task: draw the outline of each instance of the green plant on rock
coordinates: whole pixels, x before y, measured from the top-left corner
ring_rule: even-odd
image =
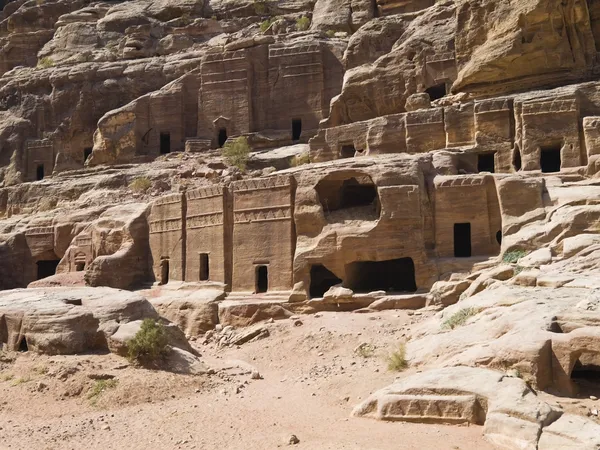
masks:
[[[165,356],[167,352],[168,338],[165,328],[162,324],[154,319],[147,318],[143,320],[140,328],[134,338],[127,342],[128,355],[128,359],[133,362],[143,365],[152,365],[156,363]]]
[[[388,354],[386,358],[388,370],[398,372],[402,371],[408,367],[408,362],[406,359],[406,348],[404,343],[401,343],[396,350]]]
[[[456,328],[465,324],[470,317],[474,316],[480,312],[477,308],[469,307],[468,308],[464,308],[458,311],[449,318],[443,323],[443,328],[452,329]]]
[[[245,170],[249,158],[250,148],[247,138],[245,136],[241,136],[231,141],[227,141],[223,148],[223,155],[227,163],[238,168],[243,171]]]
[[[54,66],[55,64],[53,59],[49,57],[42,57],[38,62],[37,67],[40,68],[49,68]]]
[[[150,188],[152,184],[149,178],[145,176],[139,176],[141,177],[137,177],[130,183],[129,187],[132,191],[141,193],[145,192]]]
[[[270,27],[274,20],[272,17],[271,19],[267,19],[260,23],[260,29],[262,33],[266,32],[269,27]]]
[[[299,31],[307,31],[310,25],[310,20],[308,17],[304,16],[299,18],[296,21],[296,30]]]
[[[523,250],[511,250],[513,251],[506,252],[503,256],[502,260],[506,263],[511,264],[517,263],[518,260],[523,257],[527,255],[527,252]]]
[[[335,37],[335,32],[336,34],[335,30],[330,30],[332,29],[328,30],[327,31],[326,33],[327,37],[331,38]]]

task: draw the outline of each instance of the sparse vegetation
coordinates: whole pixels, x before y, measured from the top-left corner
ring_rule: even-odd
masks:
[[[113,389],[118,385],[118,380],[114,379],[109,379],[105,380],[97,380],[92,387],[88,395],[88,399],[92,405],[97,405],[96,404],[102,393],[108,390]]]
[[[249,158],[250,148],[247,138],[245,136],[241,136],[232,141],[227,141],[223,149],[223,155],[228,164],[236,167],[243,171],[245,170]]]
[[[506,252],[503,256],[502,260],[506,263],[512,264],[517,263],[518,260],[523,257],[527,255],[527,252],[523,250],[511,250],[513,251]]]
[[[151,365],[155,363],[163,357],[167,350],[168,339],[164,326],[159,322],[154,319],[144,319],[140,328],[132,340],[127,343],[128,351],[128,357],[130,361],[143,365]]]
[[[52,58],[48,57],[44,57],[39,60],[37,65],[39,69],[40,68],[49,68],[54,66],[55,64]]]
[[[294,156],[291,161],[291,163],[290,163],[292,167],[295,167],[303,165],[310,163],[310,158],[309,153],[302,153],[302,154]]]
[[[129,187],[132,191],[141,193],[145,192],[150,188],[152,184],[149,178],[145,176],[139,176],[141,177],[137,177],[130,183]]]
[[[254,9],[256,14],[259,15],[263,15],[267,14],[269,9],[268,6],[267,2],[262,0],[255,0],[254,3]]]
[[[336,34],[335,30],[330,30],[332,29],[328,30],[327,31],[326,33],[327,37],[331,38],[335,37],[335,32]]]
[[[14,377],[14,375],[10,374],[6,374],[2,376],[2,381],[11,381]]]
[[[21,377],[15,380],[12,384],[14,386],[15,386],[27,383],[31,381],[31,378],[28,376],[24,377]]]
[[[299,18],[296,21],[296,30],[299,31],[307,31],[310,25],[310,20],[308,17],[304,16]]]
[[[375,352],[375,347],[371,344],[365,343],[363,343],[354,349],[355,354],[363,358],[370,358],[374,356]]]
[[[479,311],[477,308],[470,307],[464,308],[458,311],[449,318],[443,323],[443,327],[446,328],[453,329],[458,327],[464,325],[469,318],[479,313]]]
[[[274,21],[276,19],[272,18],[269,18],[271,19],[267,19],[260,23],[260,31],[264,33],[271,25]]]
[[[402,371],[408,367],[408,363],[406,359],[406,348],[404,343],[401,343],[396,350],[387,355],[386,359],[387,361],[388,370],[398,372]]]
[[[514,268],[514,275],[518,275],[520,273],[524,270],[524,267],[519,265],[516,265]]]
[[[35,367],[33,370],[36,374],[43,375],[47,374],[49,370],[47,366],[37,366],[39,367]]]

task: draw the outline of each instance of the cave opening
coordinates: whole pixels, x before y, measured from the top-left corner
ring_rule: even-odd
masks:
[[[38,180],[38,181],[43,179],[45,174],[44,164],[38,164],[36,168],[36,180]]]
[[[28,346],[27,341],[25,336],[23,336],[20,341],[19,343],[18,350],[20,352],[28,352]]]
[[[355,156],[356,152],[356,150],[353,144],[347,144],[342,146],[340,152],[340,156],[342,159],[351,158]]]
[[[431,101],[434,101],[442,98],[446,96],[447,92],[446,83],[442,83],[437,85],[429,87],[425,91],[429,96]]]
[[[168,283],[169,281],[169,276],[170,268],[169,259],[162,259],[161,262],[161,273],[160,284],[163,285]]]
[[[227,132],[226,128],[220,128],[218,132],[218,147],[222,148],[225,144],[228,138]]]
[[[403,258],[381,261],[357,261],[346,265],[346,279],[344,285],[355,292],[360,293],[366,293],[376,291],[381,291],[401,293],[413,293],[417,290],[415,274],[415,267],[412,257]]]
[[[43,279],[56,274],[56,270],[58,265],[60,261],[58,258],[54,260],[43,260],[37,262],[37,280]]]
[[[295,141],[299,141],[301,136],[302,130],[302,123],[301,119],[293,119],[292,122],[292,140]]]
[[[590,396],[591,395],[600,396],[600,355],[592,353],[583,353],[576,362],[571,373],[571,379],[577,386],[580,395]]]
[[[340,279],[328,269],[321,264],[311,265],[310,276],[311,280],[310,287],[310,298],[322,298],[327,291],[332,287],[342,283],[342,280]]]

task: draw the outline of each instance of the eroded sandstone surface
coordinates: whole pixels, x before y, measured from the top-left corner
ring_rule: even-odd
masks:
[[[593,0],[241,0],[132,0],[106,3],[83,0],[3,0],[0,15],[0,341],[3,351],[57,355],[108,351],[121,355],[146,318],[157,319],[169,329],[171,354],[165,368],[202,377],[209,371],[193,341],[228,349],[269,337],[265,322],[284,321],[302,327],[302,314],[357,312],[372,316],[388,310],[409,310],[419,322],[395,336],[410,372],[358,404],[353,415],[393,421],[479,424],[487,441],[501,448],[528,449],[597,448],[598,407],[567,408],[556,399],[588,400],[600,397],[600,187],[597,180],[600,169],[600,2]],[[383,387],[367,383],[365,395]]]

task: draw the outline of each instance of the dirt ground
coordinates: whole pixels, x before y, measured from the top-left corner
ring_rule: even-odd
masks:
[[[202,337],[193,343],[213,374],[193,376],[146,370],[130,366],[125,359],[112,354],[49,357],[29,353],[1,354],[0,361],[0,449],[238,449],[242,450],[286,448],[292,434],[300,441],[289,448],[322,450],[331,449],[443,449],[482,450],[494,448],[483,439],[481,427],[387,423],[351,417],[352,408],[372,392],[389,384],[400,374],[388,370],[385,356],[396,349],[414,321],[422,319],[426,314],[393,311],[377,314],[325,313],[292,319],[265,324],[270,333],[268,337],[236,347],[219,347],[215,341],[204,344]],[[262,379],[252,379],[252,370],[259,370]],[[367,351],[355,351],[360,344],[368,344]]]

